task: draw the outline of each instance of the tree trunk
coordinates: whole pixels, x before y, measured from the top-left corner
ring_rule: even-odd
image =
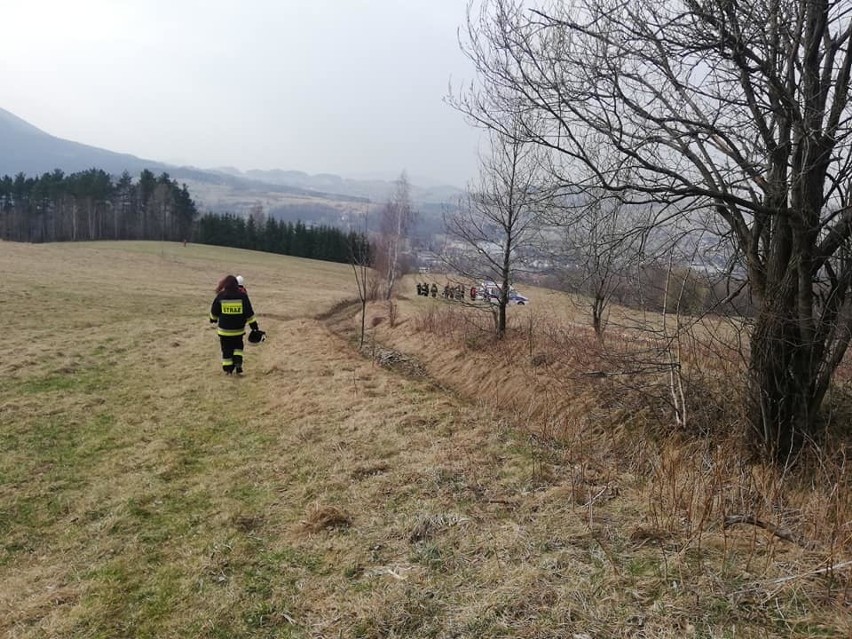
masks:
[[[604,328],[603,315],[606,303],[605,299],[602,295],[596,294],[592,303],[592,322],[594,331],[598,342],[603,343],[604,335]]]
[[[87,199],[87,219],[88,235],[88,239],[91,240],[97,239],[95,235],[95,222],[94,205],[92,199]]]
[[[820,350],[814,342],[803,339],[793,307],[786,305],[766,304],[756,321],[751,341],[751,355],[749,369],[748,417],[760,446],[779,462],[785,462],[798,451],[806,437],[817,433],[819,424],[819,405],[824,392],[816,382],[820,359],[815,351]]]

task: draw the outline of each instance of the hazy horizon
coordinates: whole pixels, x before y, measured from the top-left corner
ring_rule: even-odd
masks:
[[[6,7],[4,37],[0,41],[0,83],[4,87],[2,107],[52,136],[176,165],[204,168],[233,167],[242,171],[276,169],[335,174],[356,179],[371,175],[390,180],[404,170],[415,181],[463,186],[476,173],[479,133],[445,102],[451,81],[457,87],[473,79],[473,72],[457,45],[457,29],[465,21],[465,4],[454,0],[410,0],[405,3],[377,0],[280,2],[257,0],[236,4],[219,0],[154,0],[146,4],[119,0],[84,0],[70,5],[56,0],[35,0]]]

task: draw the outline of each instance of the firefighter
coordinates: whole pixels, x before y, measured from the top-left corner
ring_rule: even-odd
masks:
[[[209,319],[211,323],[216,323],[222,354],[222,369],[228,375],[235,373],[240,376],[243,372],[244,343],[243,339],[246,323],[255,332],[263,336],[263,332],[259,328],[248,296],[245,292],[240,290],[237,278],[232,275],[227,275],[219,283],[216,289],[216,297],[213,302],[210,311]]]
[[[437,298],[438,287],[437,289],[437,284],[433,282],[431,286],[431,294],[433,298]]]

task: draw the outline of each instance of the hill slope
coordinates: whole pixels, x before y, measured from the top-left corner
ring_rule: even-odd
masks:
[[[146,168],[156,172],[168,169],[167,165],[154,161],[141,159],[132,155],[118,153],[83,144],[62,139],[48,134],[5,110],[0,109],[0,148],[4,148],[4,153],[0,155],[0,174],[14,175],[20,172],[30,175],[36,175],[59,168],[69,173],[93,168],[101,168],[113,174],[119,174],[126,170],[135,174]]]
[[[0,109],[0,159],[0,175],[38,175],[58,168],[68,173],[99,167],[114,175],[119,175],[126,170],[135,176],[145,168],[157,173],[166,172],[173,178],[185,181],[201,209],[245,213],[260,202],[269,210],[280,208],[285,219],[306,219],[305,211],[313,207],[324,208],[327,215],[318,220],[325,223],[333,222],[338,210],[363,211],[370,200],[382,202],[392,193],[393,182],[377,180],[353,180],[327,174],[313,176],[297,171],[251,171],[244,173],[234,169],[205,170],[191,167],[181,167],[144,159],[58,138],[43,131],[4,109]],[[441,203],[453,201],[460,191],[452,187],[420,188],[412,184],[412,196],[416,202],[428,209],[431,216],[440,215]],[[298,210],[292,215],[286,216],[287,208]]]
[[[300,195],[308,194],[307,189],[271,184],[188,167],[180,167],[70,141],[48,134],[6,110],[0,109],[0,145],[5,151],[0,157],[0,175],[15,175],[22,172],[27,175],[38,175],[58,168],[68,173],[95,168],[102,169],[114,175],[127,171],[135,176],[145,168],[155,173],[167,172],[174,178],[183,179],[202,184],[224,185],[230,189],[244,192],[260,189],[267,191]]]
[[[427,378],[399,375],[360,355],[319,316],[355,293],[350,269],[344,266],[213,247],[144,243],[20,245],[0,244],[0,269],[15,286],[6,293],[7,305],[27,311],[7,318],[5,374],[0,378],[0,533],[0,636],[67,637],[518,637],[849,636],[848,587],[841,569],[785,582],[770,581],[823,564],[824,554],[781,543],[766,532],[684,527],[680,510],[661,510],[672,495],[696,509],[676,476],[655,494],[653,477],[633,475],[623,460],[599,458],[579,440],[570,446],[533,436],[519,421],[444,390]],[[269,342],[247,350],[246,378],[226,378],[219,370],[217,340],[205,319],[215,280],[225,271],[243,273]],[[414,331],[418,314],[442,303],[421,299],[400,301],[399,337]],[[436,351],[458,369],[478,361],[445,335]],[[345,303],[334,317],[346,331]],[[424,355],[435,337],[421,331]]]

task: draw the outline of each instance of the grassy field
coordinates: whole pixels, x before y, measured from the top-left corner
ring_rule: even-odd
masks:
[[[391,371],[353,348],[353,317],[342,302],[357,295],[350,267],[223,248],[154,243],[31,245],[0,243],[5,333],[0,395],[0,637],[354,637],[846,637],[852,634],[848,481],[781,494],[771,473],[758,467],[724,471],[707,450],[630,438],[642,411],[626,403],[615,406],[611,391],[563,397],[506,351],[483,352],[461,318],[439,317],[447,305],[404,294],[393,326],[385,305],[371,307],[368,353],[390,348],[415,356],[417,366]],[[218,341],[206,318],[216,281],[227,272],[243,274],[268,342],[247,349],[245,377],[228,378],[219,371]],[[720,513],[752,506],[749,490],[765,492],[765,515],[797,523],[814,543],[793,543],[756,526],[722,527]],[[520,336],[537,310],[513,308],[513,330]],[[545,405],[570,406],[557,427],[542,420]],[[502,389],[509,389],[500,406],[492,399]]]

